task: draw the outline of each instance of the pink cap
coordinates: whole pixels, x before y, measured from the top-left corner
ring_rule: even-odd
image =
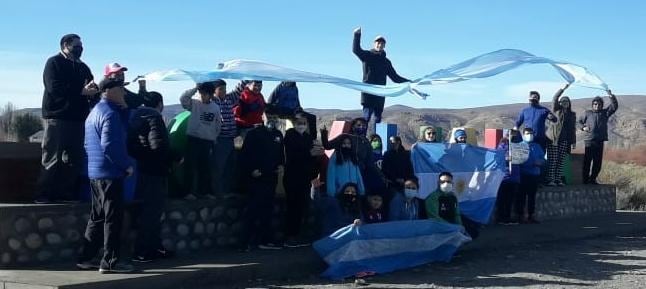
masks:
[[[110,63],[106,65],[104,71],[104,76],[108,76],[111,74],[122,71],[126,71],[129,70],[125,67],[124,67],[117,63]]]

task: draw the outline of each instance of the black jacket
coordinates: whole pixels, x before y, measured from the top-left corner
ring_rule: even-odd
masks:
[[[177,153],[171,151],[169,141],[169,135],[161,114],[157,111],[151,108],[145,107],[141,107],[132,111],[128,132],[127,143],[129,155],[137,160],[137,167],[139,171],[150,175],[163,176],[168,176],[173,162],[179,161],[182,157]]]
[[[392,149],[387,151],[384,155],[382,166],[382,171],[388,181],[391,185],[396,183],[396,179],[405,179],[409,178],[413,176],[413,170],[410,151],[406,150],[403,148],[400,150],[396,150]]]
[[[579,120],[579,127],[582,131],[584,127],[589,127],[588,131],[583,133],[583,138],[586,143],[595,142],[603,142],[608,140],[607,124],[610,117],[615,113],[618,108],[618,102],[616,97],[610,95],[611,104],[607,107],[596,111],[590,110],[586,110]]]
[[[250,130],[245,137],[241,151],[240,158],[241,171],[243,180],[256,180],[250,175],[254,170],[259,169],[262,175],[259,179],[275,181],[277,176],[276,171],[279,166],[285,163],[284,145],[282,133],[278,130],[274,129],[269,130],[266,126],[262,125]]]
[[[360,34],[355,34],[353,41],[353,52],[361,61],[363,65],[363,82],[371,84],[384,85],[387,83],[386,77],[389,77],[393,82],[398,83],[408,82],[411,81],[397,74],[390,61],[386,56],[386,52],[384,51],[378,52],[374,50],[365,51],[360,46]],[[372,94],[362,93],[361,105],[372,107],[379,107],[383,108],[385,97],[370,95]]]
[[[285,176],[284,181],[286,187],[292,184],[297,185],[309,184],[311,180],[315,178],[317,174],[315,167],[315,158],[309,153],[313,146],[313,139],[307,132],[303,134],[298,133],[295,129],[291,128],[286,131],[284,140],[285,150]]]
[[[43,74],[44,89],[42,104],[42,117],[45,119],[58,119],[76,121],[84,121],[89,113],[89,108],[88,97],[81,95],[82,91],[86,83],[93,80],[93,76],[88,66],[82,62],[77,62],[66,58],[60,53],[49,58],[46,63]]]

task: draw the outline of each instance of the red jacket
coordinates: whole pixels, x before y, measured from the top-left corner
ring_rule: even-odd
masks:
[[[236,124],[238,127],[245,128],[253,127],[255,124],[259,124],[263,123],[262,116],[265,110],[265,101],[263,95],[260,93],[255,93],[249,89],[245,88],[243,92],[241,93],[239,102],[234,108],[234,112]]]

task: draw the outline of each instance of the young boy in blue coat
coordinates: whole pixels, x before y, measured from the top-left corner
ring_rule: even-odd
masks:
[[[541,168],[545,163],[545,152],[538,143],[534,142],[534,131],[530,128],[525,128],[523,131],[523,142],[528,143],[530,149],[527,161],[521,165],[521,171],[520,188],[516,202],[516,208],[520,223],[529,224],[535,224],[540,223],[534,218],[536,194],[541,173]],[[525,208],[527,208],[527,218],[523,217],[525,216]]]

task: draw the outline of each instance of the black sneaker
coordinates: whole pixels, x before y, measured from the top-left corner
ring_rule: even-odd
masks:
[[[133,256],[131,260],[134,262],[143,263],[147,263],[151,262],[155,260],[155,258],[152,258],[149,254],[146,254],[142,255],[137,255]]]
[[[131,273],[134,271],[134,267],[132,265],[128,264],[122,264],[118,263],[108,268],[103,267],[99,268],[99,273],[104,274],[108,274],[115,273],[119,274],[120,273]]]
[[[50,204],[52,203],[50,199],[45,197],[40,197],[34,200],[35,205],[36,204]]]
[[[591,180],[587,183],[594,185],[599,185],[599,184],[596,179],[592,179],[594,180]]]
[[[175,256],[175,252],[170,250],[164,249],[166,248],[160,248],[162,249],[158,249],[153,252],[154,257],[160,259],[165,259],[172,258]]]
[[[530,217],[529,219],[528,217],[527,223],[530,224],[540,224],[540,222],[532,217]]]
[[[84,261],[82,262],[78,262],[76,265],[77,268],[81,270],[96,270],[100,267],[98,262],[92,261]]]
[[[279,250],[283,249],[283,247],[276,245],[272,243],[267,243],[263,244],[257,245],[258,249],[267,250]]]
[[[285,242],[283,246],[289,248],[294,248],[305,247],[310,246],[310,243],[297,241],[295,240],[289,240]]]

